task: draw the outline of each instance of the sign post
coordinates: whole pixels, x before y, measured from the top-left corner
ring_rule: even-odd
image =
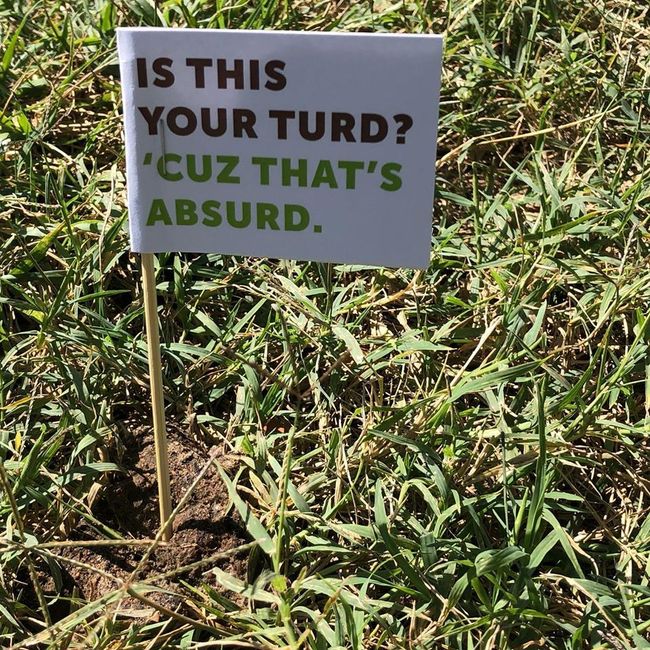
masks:
[[[155,450],[161,526],[165,526],[162,535],[163,541],[169,541],[171,524],[170,518],[172,510],[171,502],[167,442],[163,392],[163,379],[161,363],[155,277],[154,264],[154,256],[150,253],[143,253],[141,257],[142,279],[145,315],[145,326],[147,337],[148,358],[154,434]]]
[[[118,45],[123,93],[131,250],[141,254],[160,500],[161,520],[168,522],[171,510],[152,253],[160,252],[206,252],[424,269],[429,263],[442,47],[441,35],[317,33],[299,32],[152,28],[118,28]]]

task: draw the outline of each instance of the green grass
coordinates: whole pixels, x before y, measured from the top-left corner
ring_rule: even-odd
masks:
[[[0,634],[5,647],[186,648],[231,647],[298,648],[633,648],[650,646],[650,231],[650,13],[644,3],[621,0],[454,0],[448,4],[420,1],[403,3],[160,1],[157,15],[148,0],[92,0],[66,4],[3,0],[0,4],[0,421],[1,439]],[[200,27],[412,32],[446,31],[437,186],[431,264],[425,273],[206,255],[159,254],[158,284],[168,420],[200,440],[224,446],[231,459],[217,458],[232,502],[257,544],[245,552],[257,578],[252,586],[219,572],[222,592],[194,586],[182,614],[162,610],[148,621],[116,619],[110,609],[126,592],[117,590],[92,603],[67,593],[64,618],[52,621],[53,596],[38,587],[48,572],[56,579],[66,522],[92,518],[91,498],[115,473],[122,421],[148,422],[147,366],[138,260],[128,252],[120,94],[115,51],[115,25],[160,24]],[[129,587],[146,597],[147,582]]]

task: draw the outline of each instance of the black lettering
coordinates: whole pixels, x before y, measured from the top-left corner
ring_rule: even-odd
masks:
[[[325,112],[319,111],[315,112],[315,124],[313,130],[310,130],[309,125],[309,111],[299,111],[299,131],[302,138],[309,141],[315,141],[319,140],[324,136],[325,130]]]
[[[145,58],[136,58],[137,77],[138,83],[138,88],[144,88],[148,87],[147,68],[147,62]]]
[[[158,87],[165,88],[172,86],[175,80],[174,75],[170,69],[173,63],[172,59],[164,57],[160,57],[153,60],[152,68],[157,77],[153,82],[154,85]]]
[[[249,73],[250,81],[249,85],[250,89],[255,90],[259,90],[260,78],[260,62],[257,60],[251,60],[249,63]]]
[[[167,124],[171,132],[175,134],[175,135],[184,136],[192,134],[196,130],[197,124],[197,119],[195,113],[189,108],[181,106],[170,109],[167,115]],[[179,124],[179,118],[184,117],[186,121],[185,127]]]
[[[152,113],[149,107],[143,106],[138,108],[148,125],[148,135],[158,135],[158,124],[164,109],[164,107],[158,106],[154,108]]]
[[[348,142],[356,142],[355,138],[353,134],[353,129],[355,125],[355,121],[354,116],[348,113],[333,112],[332,115],[332,142],[336,142],[341,141],[341,136]]]
[[[212,62],[211,59],[201,58],[186,58],[186,66],[194,68],[195,78],[195,88],[205,88],[205,69],[212,66]]]
[[[232,79],[235,83],[234,85],[235,89],[240,90],[244,89],[244,63],[242,59],[234,59],[234,69],[228,69],[226,59],[217,59],[217,80],[219,89],[228,89],[228,80]]]
[[[201,126],[204,133],[209,136],[214,137],[220,137],[226,132],[227,126],[227,113],[225,108],[219,108],[216,110],[217,118],[217,122],[214,127],[211,123],[211,112],[209,108],[201,108]]]
[[[283,140],[287,139],[287,120],[295,118],[295,111],[279,110],[269,110],[269,118],[277,120],[277,138]]]
[[[371,113],[363,113],[361,117],[361,136],[360,141],[363,143],[374,143],[383,141],[388,133],[388,124],[386,119],[382,115]],[[373,134],[373,125],[375,127],[375,131]]]
[[[265,68],[265,73],[269,79],[265,84],[265,88],[269,90],[278,91],[284,89],[286,86],[286,79],[283,73],[286,63],[279,60],[273,60],[266,63]]]
[[[233,108],[233,136],[240,139],[245,131],[246,137],[253,139],[257,138],[257,135],[254,129],[256,118],[254,112],[248,109],[243,109]]]

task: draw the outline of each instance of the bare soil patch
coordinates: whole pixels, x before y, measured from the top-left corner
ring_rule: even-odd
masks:
[[[247,555],[243,553],[201,564],[189,570],[182,568],[207,560],[216,553],[227,552],[249,541],[236,515],[227,512],[228,498],[227,492],[213,464],[207,471],[174,521],[171,541],[156,548],[138,574],[136,580],[150,579],[165,573],[178,571],[173,575],[154,582],[166,592],[147,595],[155,602],[175,610],[181,604],[184,587],[181,581],[194,586],[204,583],[216,586],[211,569],[218,567],[242,579],[246,577]],[[154,539],[159,529],[159,517],[154,442],[149,428],[136,427],[125,435],[123,456],[120,463],[125,473],[113,475],[93,509],[93,517],[122,535],[126,540]],[[60,558],[65,596],[75,594],[87,601],[94,600],[119,587],[117,579],[127,580],[141,560],[148,546],[141,545],[105,546],[91,547],[80,545],[61,548],[56,551]],[[215,451],[173,430],[168,434],[170,475],[173,505],[178,504]],[[70,539],[81,541],[107,539],[85,520],[70,534]],[[120,605],[121,610],[142,609],[143,604],[134,598],[127,598]]]

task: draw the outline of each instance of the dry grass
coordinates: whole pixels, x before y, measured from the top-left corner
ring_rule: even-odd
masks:
[[[73,4],[5,2],[0,7],[0,175],[0,345],[1,513],[0,631],[7,646],[126,648],[631,648],[649,646],[650,433],[650,333],[649,10],[642,3],[523,1],[252,3],[160,2],[158,18],[148,0],[98,1]],[[199,443],[221,448],[217,460],[233,509],[256,544],[246,548],[247,576],[231,576],[207,562],[220,589],[182,581],[186,566],[174,573],[186,601],[174,611],[152,595],[155,574],[88,601],[58,581],[72,520],[109,545],[133,544],[126,530],[112,530],[94,516],[108,481],[118,480],[127,421],[148,422],[147,373],[137,259],[128,253],[120,108],[114,27],[156,23],[210,27],[423,31],[447,31],[431,265],[422,273],[203,255],[160,255],[158,275],[168,420]],[[115,613],[127,595],[140,599],[148,618],[126,618]]]

